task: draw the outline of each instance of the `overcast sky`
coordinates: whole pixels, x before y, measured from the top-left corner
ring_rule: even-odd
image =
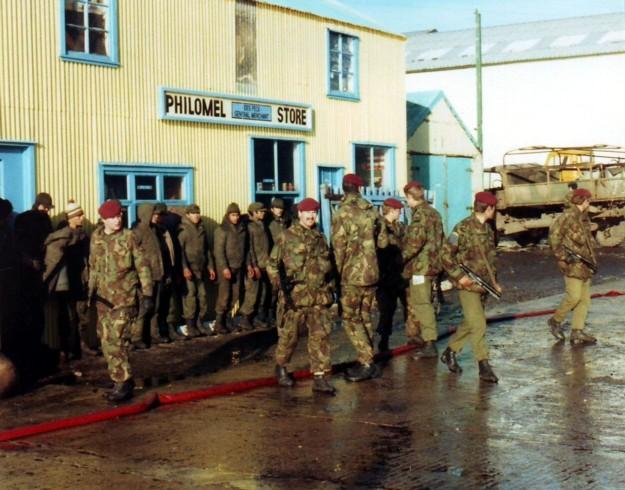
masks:
[[[625,0],[331,0],[332,3],[341,3],[394,32],[404,32],[416,30],[435,29],[442,31],[470,28],[474,26],[474,12],[477,7],[481,13],[483,26],[489,26],[559,18],[582,16],[615,12],[623,13],[625,26]]]

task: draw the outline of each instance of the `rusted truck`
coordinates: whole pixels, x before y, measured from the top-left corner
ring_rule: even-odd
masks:
[[[562,213],[570,195],[575,188],[585,188],[593,193],[593,201],[589,213],[597,242],[603,246],[616,246],[625,239],[625,148],[605,145],[585,147],[545,147],[539,146],[516,149],[506,153],[502,165],[485,169],[485,186],[498,197],[498,208],[496,224],[499,235],[515,240],[521,244],[536,242],[547,236],[548,228],[557,216]]]

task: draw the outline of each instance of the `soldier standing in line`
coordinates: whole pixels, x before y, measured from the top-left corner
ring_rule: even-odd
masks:
[[[271,211],[270,221],[268,227],[270,234],[270,250],[278,243],[278,239],[287,228],[289,224],[285,215],[285,209],[286,207],[283,199],[279,198],[274,198],[271,202],[270,212]],[[277,308],[278,292],[272,287],[271,294],[271,299],[270,322],[277,321]]]
[[[501,292],[501,288],[496,280],[495,260],[496,256],[494,233],[488,222],[494,219],[497,201],[493,194],[486,192],[478,192],[475,196],[473,214],[456,225],[443,246],[441,258],[443,266],[459,291],[459,297],[464,317],[462,324],[449,340],[448,346],[441,356],[441,361],[446,364],[451,372],[461,373],[462,369],[457,362],[456,356],[470,339],[474,357],[478,362],[480,380],[497,384],[498,380],[489,363],[489,354],[486,339],[486,321],[484,307],[486,292],[466,275],[460,266],[465,266],[491,284],[496,289]]]
[[[249,278],[253,277],[254,269],[248,262],[248,233],[241,219],[240,209],[238,203],[230,203],[227,208],[226,213],[220,226],[215,230],[214,239],[214,255],[217,272],[218,288],[218,295],[216,303],[216,328],[220,330],[227,329],[225,313],[237,308],[241,298],[243,278],[246,270]]]
[[[328,339],[332,326],[332,322],[329,308],[333,301],[329,277],[332,271],[328,247],[324,236],[316,228],[317,214],[320,207],[318,202],[311,198],[306,198],[298,204],[298,221],[281,235],[269,258],[267,272],[275,289],[280,291],[281,323],[278,327],[278,345],[276,351],[276,376],[280,386],[290,387],[294,385],[294,379],[288,374],[287,366],[297,345],[299,328],[305,325],[308,329],[308,349],[311,371],[314,376],[312,391],[335,395],[335,388],[329,383],[327,378],[331,372],[330,348]]]
[[[250,259],[253,265],[254,275],[245,279],[245,289],[244,300],[241,310],[242,317],[240,326],[244,330],[254,330],[254,320],[262,327],[266,327],[269,320],[269,312],[271,297],[271,293],[266,271],[267,264],[271,250],[269,236],[264,223],[266,209],[262,203],[256,202],[249,205],[248,212],[250,219],[248,226]]]
[[[413,359],[437,357],[436,342],[438,335],[435,310],[432,304],[432,284],[442,269],[439,254],[443,244],[444,236],[441,217],[437,210],[425,200],[423,185],[416,180],[407,184],[404,188],[407,202],[412,211],[412,217],[404,238],[402,252],[404,263],[403,277],[409,281],[407,302],[408,306],[408,318],[406,324],[406,335],[408,343],[418,345]]]
[[[347,370],[346,379],[350,381],[360,381],[379,376],[381,370],[373,361],[373,327],[371,315],[375,300],[376,288],[379,278],[376,247],[384,248],[389,244],[385,228],[380,229],[379,216],[372,204],[360,196],[359,187],[364,185],[362,179],[354,174],[346,174],[343,179],[344,198],[332,220],[332,243],[337,269],[341,282],[341,302],[343,313],[343,325],[348,336],[357,352],[357,365]]]
[[[89,298],[96,303],[98,315],[98,335],[101,341],[103,354],[108,365],[109,374],[114,383],[114,389],[105,395],[109,401],[119,402],[133,397],[134,385],[128,357],[128,331],[136,316],[136,294],[139,286],[143,296],[142,303],[147,310],[151,309],[153,289],[152,278],[149,262],[142,249],[138,244],[134,233],[122,227],[122,207],[118,200],[108,200],[99,207],[99,214],[104,225],[92,234],[90,251]]]
[[[208,303],[206,285],[207,280],[215,280],[216,275],[211,253],[208,243],[208,237],[201,220],[200,209],[196,203],[186,207],[185,214],[179,227],[178,240],[180,244],[183,270],[186,285],[183,297],[183,316],[186,322],[187,330],[190,334],[196,330],[196,324],[198,329],[203,329],[203,323],[208,312]],[[214,334],[222,334],[228,332],[218,324]]]
[[[389,243],[387,247],[378,249],[377,252],[380,275],[377,291],[377,299],[379,311],[379,319],[377,331],[381,337],[378,348],[382,352],[389,349],[389,338],[392,333],[393,319],[398,299],[402,303],[405,315],[407,310],[406,299],[406,280],[402,277],[403,261],[401,248],[406,226],[400,221],[401,212],[404,206],[401,201],[390,197],[383,202],[383,217],[379,218],[382,226],[386,227]]]
[[[570,198],[571,205],[554,221],[549,230],[549,243],[563,275],[565,284],[565,295],[558,309],[548,321],[548,325],[553,336],[561,342],[565,338],[562,328],[562,323],[569,312],[573,310],[570,341],[573,345],[596,344],[596,338],[584,332],[585,323],[591,303],[590,289],[592,276],[596,270],[596,259],[594,253],[590,228],[590,223],[587,217],[587,210],[593,195],[587,189],[579,188],[573,191]]]

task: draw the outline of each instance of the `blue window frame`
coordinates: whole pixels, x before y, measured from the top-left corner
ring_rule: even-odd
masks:
[[[387,145],[375,143],[353,143],[353,172],[362,178],[369,193],[370,192],[377,192],[394,193],[396,184],[395,167],[395,147],[391,145]]]
[[[100,203],[108,199],[119,199],[126,212],[123,217],[125,226],[131,226],[137,219],[137,205],[146,202],[163,202],[168,206],[185,206],[193,202],[193,169],[188,167],[157,165],[135,165],[105,164],[101,163],[99,167],[99,189]]]
[[[328,31],[328,96],[343,99],[352,100],[356,101],[360,99],[359,90],[359,39],[353,36],[333,31]]]
[[[117,18],[117,0],[59,0],[60,14],[60,55],[63,60],[110,66],[119,66]]]

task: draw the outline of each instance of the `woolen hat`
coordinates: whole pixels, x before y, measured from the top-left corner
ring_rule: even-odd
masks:
[[[488,206],[496,206],[497,202],[497,200],[496,196],[489,192],[483,191],[482,192],[478,192],[475,196],[475,200],[476,202],[480,202],[487,205]]]
[[[589,190],[582,188],[578,188],[576,189],[575,189],[572,195],[572,197],[579,197],[585,199],[590,199],[592,198],[592,194]]]
[[[83,208],[72,199],[71,198],[68,202],[67,207],[66,205],[65,213],[68,219],[77,216],[84,214]]]
[[[50,209],[54,208],[53,202],[51,196],[47,193],[43,192],[38,194],[37,194],[34,205],[36,208],[38,205],[42,205]]]
[[[235,213],[239,214],[241,213],[240,208],[238,204],[234,202],[233,202],[229,204],[226,211],[226,214],[230,214]]]
[[[153,214],[166,214],[168,210],[167,206],[165,203],[159,202],[154,205]]]
[[[350,174],[346,174],[343,178],[343,184],[350,184],[355,186],[360,187],[364,186],[364,182],[358,175],[351,173]]]
[[[188,205],[185,209],[185,213],[190,214],[196,213],[199,214],[200,212],[200,207],[196,204],[190,204],[192,205]]]
[[[122,207],[120,201],[113,199],[111,199],[104,202],[99,208],[98,212],[102,219],[106,219],[113,218],[119,216],[122,212]]]
[[[283,199],[279,198],[274,198],[271,202],[271,206],[272,208],[285,209],[285,204]]]
[[[321,208],[319,202],[312,198],[306,198],[300,202],[297,207],[298,211],[303,211],[301,212],[310,211],[317,211]]]
[[[422,189],[423,187],[422,183],[418,181],[415,180],[410,182],[405,185],[403,189],[404,193],[406,193],[412,189]]]
[[[264,204],[260,202],[252,202],[248,207],[248,213],[256,212],[261,211],[266,211],[266,208]]]
[[[384,205],[394,209],[401,209],[404,207],[402,203],[402,202],[397,199],[393,198],[387,198],[383,203]]]

